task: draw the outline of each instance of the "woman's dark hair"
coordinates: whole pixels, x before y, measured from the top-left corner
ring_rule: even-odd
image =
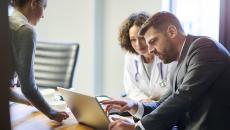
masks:
[[[22,7],[23,7],[31,0],[11,0],[10,4],[13,6]]]
[[[141,27],[144,23],[149,17],[150,16],[143,12],[139,13],[136,13],[132,14],[124,21],[123,22],[121,26],[119,31],[119,35],[118,39],[120,43],[121,48],[127,51],[132,53],[137,54],[137,53],[132,46],[131,43],[129,35],[129,31],[132,26],[135,25],[139,27]]]

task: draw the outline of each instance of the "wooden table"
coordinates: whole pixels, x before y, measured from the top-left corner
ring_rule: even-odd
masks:
[[[69,112],[70,117],[62,122],[62,124],[56,122],[51,120],[44,115],[35,108],[33,107],[15,103],[10,105],[11,124],[12,129],[15,130],[95,130],[91,128],[80,124],[78,124],[77,120],[76,120],[71,112]]]

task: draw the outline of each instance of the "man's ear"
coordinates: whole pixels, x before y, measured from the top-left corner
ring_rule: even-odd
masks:
[[[169,25],[166,32],[168,37],[172,38],[176,38],[174,37],[176,36],[178,32],[176,26],[172,25]]]
[[[35,9],[39,3],[38,4],[38,0],[29,0],[32,2],[30,4],[32,9]]]

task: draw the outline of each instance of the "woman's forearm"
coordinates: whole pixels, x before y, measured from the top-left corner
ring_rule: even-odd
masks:
[[[25,98],[25,96],[18,92],[13,88],[10,88],[10,100],[14,102],[21,103],[27,105],[31,105],[31,104],[27,98]]]

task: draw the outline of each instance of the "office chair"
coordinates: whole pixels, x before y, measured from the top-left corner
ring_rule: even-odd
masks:
[[[75,68],[79,50],[79,44],[77,43],[70,43],[72,44],[66,43],[59,43],[41,42],[37,42],[35,56],[35,77],[37,86],[41,88],[55,88],[58,86],[65,88],[71,88],[72,86],[72,82]]]

